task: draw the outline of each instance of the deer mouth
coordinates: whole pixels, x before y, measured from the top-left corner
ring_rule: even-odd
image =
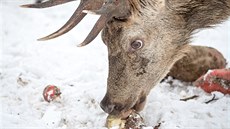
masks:
[[[146,101],[146,96],[144,96],[140,98],[133,107],[127,110],[123,110],[121,111],[119,116],[120,116],[121,119],[126,119],[133,111],[138,112],[142,111],[145,105]]]

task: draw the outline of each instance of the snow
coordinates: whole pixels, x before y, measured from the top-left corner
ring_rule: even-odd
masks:
[[[107,116],[102,110],[99,105],[106,91],[106,80],[108,72],[108,68],[107,51],[106,47],[102,42],[99,35],[90,45],[84,47],[76,47],[86,36],[99,16],[90,15],[85,18],[79,25],[67,34],[55,39],[49,41],[41,42],[36,41],[36,39],[52,32],[65,23],[71,15],[79,3],[79,1],[70,3],[64,5],[42,10],[19,8],[19,5],[33,2],[31,0],[1,0],[1,18],[0,22],[1,28],[0,44],[1,48],[0,57],[0,84],[1,88],[0,99],[0,129],[62,129],[105,129],[105,120]],[[166,81],[156,86],[150,93],[146,107],[141,113],[147,125],[146,129],[150,129],[161,123],[160,129],[230,129],[230,96],[215,92],[208,94],[190,84],[168,78]],[[215,28],[202,31],[194,35],[193,44],[211,46],[217,48],[230,62],[230,37],[229,35],[230,21],[223,23]],[[62,92],[60,100],[48,103],[43,99],[42,93],[44,88],[49,84],[58,86]],[[200,96],[194,99],[186,101],[180,101],[181,98],[186,98],[194,95]],[[206,104],[204,103],[212,99],[214,94],[218,100]]]
[[[58,107],[54,106],[52,106],[48,107],[48,108],[44,114],[44,115],[41,119],[48,127],[52,126],[50,127],[57,127],[61,120],[61,111],[58,111],[54,110]]]

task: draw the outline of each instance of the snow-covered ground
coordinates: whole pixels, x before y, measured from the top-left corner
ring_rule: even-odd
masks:
[[[1,16],[0,23],[1,27],[0,36],[0,86],[1,90],[0,95],[0,129],[45,129],[49,128],[58,129],[93,129],[103,129],[107,115],[101,109],[99,104],[105,93],[108,67],[107,52],[106,46],[102,42],[99,35],[89,46],[79,48],[75,46],[84,39],[99,16],[87,16],[77,27],[67,34],[59,38],[44,42],[38,42],[36,39],[54,31],[64,24],[71,15],[79,3],[78,1],[47,9],[40,10],[19,8],[19,5],[32,2],[32,0],[1,0]],[[156,86],[150,93],[146,107],[141,113],[150,128],[161,123],[160,129],[230,129],[230,96],[215,92],[211,94],[207,94],[200,89],[190,85],[169,78],[168,81],[172,81],[171,85],[166,81]],[[230,63],[230,20],[214,29],[205,30],[195,35],[194,40],[194,44],[206,45],[214,47],[221,51]],[[57,85],[61,89],[62,95],[59,101],[48,103],[43,99],[42,94],[44,87],[49,84]],[[192,96],[197,95],[200,97],[184,102],[179,99]],[[212,98],[214,94],[219,99],[208,104],[204,103]]]

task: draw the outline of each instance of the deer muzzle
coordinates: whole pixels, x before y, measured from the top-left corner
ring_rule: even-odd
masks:
[[[128,100],[122,101],[123,100],[116,102],[112,100],[115,99],[110,97],[106,94],[102,101],[101,101],[100,105],[103,111],[109,114],[118,116],[123,119],[128,117],[132,111],[133,110],[137,111],[138,112],[142,110],[143,110],[144,107],[146,102],[146,96],[143,96],[139,98],[132,97],[132,96],[127,99]]]

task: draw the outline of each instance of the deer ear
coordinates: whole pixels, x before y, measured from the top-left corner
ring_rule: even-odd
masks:
[[[184,19],[184,20],[191,31],[193,31],[200,28],[204,28],[209,27],[216,24],[220,23],[225,20],[230,16],[230,0],[166,0],[166,4],[168,8],[168,9],[172,11],[178,15],[182,16]]]

